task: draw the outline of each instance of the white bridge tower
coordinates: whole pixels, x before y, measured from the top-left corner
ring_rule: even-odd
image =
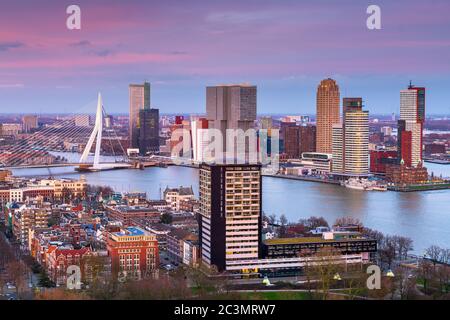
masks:
[[[91,149],[96,137],[96,143],[95,152],[94,156],[93,169],[100,169],[100,150],[102,138],[103,124],[103,106],[101,94],[99,92],[98,97],[97,109],[96,114],[95,125],[87,144],[83,152],[79,162],[82,163],[86,163]]]

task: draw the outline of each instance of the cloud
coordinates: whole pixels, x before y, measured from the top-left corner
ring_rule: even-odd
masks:
[[[82,41],[71,43],[70,42],[69,46],[74,47],[81,47],[92,46],[92,43],[90,41],[86,40],[82,40]]]
[[[101,50],[91,51],[91,53],[97,56],[101,57],[105,57],[109,56],[113,54],[113,51],[108,49],[105,49]]]
[[[24,84],[20,83],[17,83],[13,84],[0,84],[0,89],[11,88],[24,88],[25,86]]]
[[[185,51],[173,51],[169,53],[172,55],[186,55],[189,53]]]
[[[0,42],[0,52],[3,51],[9,51],[7,50],[23,47],[25,46],[24,43],[18,42]]]

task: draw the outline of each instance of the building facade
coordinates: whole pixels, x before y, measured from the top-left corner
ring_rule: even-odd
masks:
[[[159,109],[144,109],[139,111],[139,149],[141,154],[144,155],[148,153],[155,153],[159,152]]]
[[[109,234],[107,241],[107,247],[108,253],[111,258],[111,268],[113,277],[125,277],[142,278],[154,275],[158,268],[159,264],[159,258],[158,243],[155,236],[142,229],[135,227],[129,227],[117,232],[113,232]]]
[[[206,87],[206,108],[207,118],[209,122],[209,128],[213,128],[218,130],[222,133],[223,141],[223,153],[228,149],[226,135],[227,129],[231,129],[235,130],[240,129],[245,132],[249,129],[254,129],[254,125],[257,113],[257,87],[246,84],[234,84],[230,85],[225,85]],[[233,158],[239,152],[245,154],[249,151],[250,145],[246,143],[237,147],[237,142],[235,139],[234,144],[234,154],[230,156]],[[256,132],[254,137],[256,140]]]
[[[260,258],[261,225],[262,221],[261,208],[261,189],[262,185],[260,165],[213,165],[201,164],[200,169],[199,189],[200,195],[199,218],[199,237],[203,264],[209,267],[215,267],[219,271],[227,270],[228,265],[232,262],[256,259]]]
[[[425,87],[415,87],[411,83],[407,90],[402,90],[400,93],[400,118],[398,130],[399,132],[399,156],[399,162],[403,159],[406,164],[415,167],[424,160],[422,159],[423,141],[423,130],[425,119]],[[410,148],[406,149],[401,145],[404,143],[403,136],[400,136],[404,131],[410,132]],[[407,157],[409,159],[404,159],[403,157]],[[409,139],[408,137],[404,139]]]
[[[140,126],[139,117],[139,111],[145,109],[149,109],[151,105],[150,102],[150,95],[151,91],[150,87],[150,83],[144,81],[144,84],[129,84],[129,130],[130,148],[139,148],[139,124]]]
[[[340,122],[340,94],[339,87],[334,79],[324,79],[319,85],[317,91],[317,108],[316,112],[317,134],[317,144],[316,151],[322,153],[332,153],[332,131],[333,125]]]
[[[361,176],[368,175],[369,171],[369,112],[362,110],[363,107],[362,98],[344,98],[343,103],[343,120],[342,124],[335,124],[333,127],[333,142],[332,146],[333,158],[333,173],[342,174],[353,176]]]

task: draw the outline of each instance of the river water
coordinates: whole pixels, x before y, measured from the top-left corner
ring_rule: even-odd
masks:
[[[450,190],[418,192],[412,193],[382,192],[367,192],[347,189],[340,186],[309,182],[268,177],[263,177],[263,211],[268,214],[285,214],[290,221],[295,221],[312,216],[324,216],[330,224],[337,218],[345,216],[351,216],[359,219],[367,226],[387,234],[407,236],[414,240],[414,253],[422,254],[427,247],[434,245],[450,248]],[[198,169],[172,166],[167,168],[154,167],[143,170],[120,170],[86,173],[86,178],[90,184],[109,186],[118,191],[146,191],[149,198],[160,199],[160,193],[165,187],[192,186],[198,197]],[[50,168],[52,175],[59,177],[77,178],[80,174],[75,172],[72,167]],[[48,175],[49,171],[45,169],[16,169],[13,174],[20,176],[29,176]],[[427,167],[437,175],[450,176],[450,166],[427,164]]]

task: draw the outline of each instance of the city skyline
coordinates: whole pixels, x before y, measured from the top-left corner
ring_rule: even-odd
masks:
[[[195,2],[191,7],[177,6],[177,2],[136,1],[120,3],[78,1],[82,11],[82,30],[70,31],[65,28],[65,5],[43,0],[38,7],[25,1],[4,4],[6,16],[0,15],[0,56],[1,60],[0,105],[2,112],[13,110],[29,113],[53,113],[56,109],[66,114],[93,100],[98,90],[104,93],[105,104],[112,113],[125,113],[128,105],[126,88],[129,83],[148,81],[153,85],[153,106],[169,113],[191,112],[202,113],[205,107],[204,87],[213,85],[249,82],[259,87],[258,105],[261,114],[272,113],[275,108],[279,112],[295,114],[312,114],[315,108],[315,89],[320,80],[329,77],[336,79],[340,86],[342,96],[361,96],[373,114],[389,113],[399,108],[398,91],[411,80],[428,88],[429,114],[443,114],[448,112],[450,97],[446,87],[450,65],[446,58],[449,54],[450,40],[445,31],[450,26],[446,14],[450,6],[447,1],[436,1],[430,5],[416,1],[378,2],[382,12],[382,30],[370,30],[366,28],[366,4],[348,0],[337,3],[316,3],[312,1],[266,1],[255,6],[255,1],[218,3]],[[237,45],[240,49],[236,52],[228,49]],[[22,10],[25,3],[31,10]],[[185,37],[187,31],[192,37]]]

